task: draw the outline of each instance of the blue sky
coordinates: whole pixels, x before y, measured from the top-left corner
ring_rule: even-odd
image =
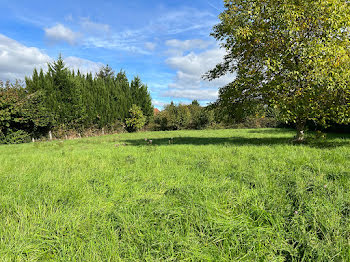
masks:
[[[210,35],[213,26],[218,23],[218,16],[223,8],[223,0],[177,0],[157,1],[153,0],[107,1],[11,1],[0,1],[0,5],[2,10],[0,18],[0,80],[22,78],[30,73],[34,67],[41,68],[46,68],[46,63],[57,57],[60,52],[70,68],[79,68],[85,72],[90,71],[95,72],[104,64],[108,64],[116,71],[122,69],[126,71],[130,80],[137,75],[147,84],[151,93],[154,105],[159,108],[171,101],[187,103],[196,98],[203,104],[216,100],[218,88],[231,81],[233,76],[227,76],[213,82],[208,82],[201,79],[201,75],[221,61],[225,51],[219,48],[218,44]]]

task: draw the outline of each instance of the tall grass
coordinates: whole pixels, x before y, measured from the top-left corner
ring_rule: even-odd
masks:
[[[326,141],[302,145],[292,145],[293,131],[276,129],[154,132],[115,135],[67,141],[58,141],[6,146],[0,146],[0,261],[250,261],[350,261],[350,148],[348,138],[332,136]],[[152,140],[152,145],[147,144],[144,138]]]

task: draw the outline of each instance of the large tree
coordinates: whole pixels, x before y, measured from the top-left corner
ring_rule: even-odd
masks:
[[[55,95],[56,101],[52,105],[56,112],[57,122],[60,125],[66,126],[72,128],[77,127],[83,125],[86,115],[85,109],[83,105],[82,94],[81,86],[74,83],[74,78],[73,74],[66,66],[60,54],[58,59],[52,63],[48,63],[48,79],[52,88],[51,95]]]
[[[236,72],[237,76],[234,81],[221,90],[219,99],[232,106],[258,102],[276,108],[283,121],[296,124],[297,130],[297,139],[302,141],[306,120],[312,120],[322,125],[326,125],[328,121],[344,123],[349,121],[350,83],[350,2],[342,0],[236,0],[224,0],[225,9],[220,15],[221,22],[215,26],[212,34],[222,45],[227,51],[224,61],[218,65],[205,76],[209,79],[214,79],[226,74]]]

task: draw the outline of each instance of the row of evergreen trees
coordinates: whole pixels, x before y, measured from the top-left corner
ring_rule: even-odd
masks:
[[[20,130],[24,131],[34,138],[47,135],[48,131],[54,129],[83,131],[89,128],[108,128],[125,121],[132,106],[137,104],[148,121],[153,114],[153,108],[150,94],[146,85],[142,83],[139,77],[135,77],[130,83],[124,71],[120,71],[117,75],[108,65],[103,67],[94,77],[91,73],[85,75],[68,69],[60,55],[57,60],[49,64],[46,73],[42,69],[33,71],[33,75],[25,79],[26,86],[24,88],[17,85],[7,85],[0,88],[2,100],[0,102],[0,118],[10,112],[8,119],[22,119],[16,124],[0,120],[0,135],[5,136]]]
[[[153,115],[153,109],[150,95],[147,86],[142,83],[139,77],[135,77],[133,81],[129,82],[124,71],[118,72],[117,76],[109,66],[103,67],[94,78],[91,73],[84,75],[79,72],[76,73],[67,69],[61,57],[58,60],[49,65],[48,72],[44,74],[42,68],[39,73],[35,69],[31,78],[26,78],[26,87],[29,93],[43,92],[45,97],[45,104],[53,118],[55,125],[62,125],[73,129],[84,128],[92,126],[104,127],[111,125],[117,120],[123,121],[128,115],[128,111],[134,103],[141,108],[145,116],[149,117]]]

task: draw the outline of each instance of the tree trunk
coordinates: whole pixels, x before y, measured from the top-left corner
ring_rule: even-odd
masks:
[[[305,121],[299,120],[296,123],[297,135],[296,133],[295,141],[298,142],[303,142],[304,140],[304,135],[305,125]]]

